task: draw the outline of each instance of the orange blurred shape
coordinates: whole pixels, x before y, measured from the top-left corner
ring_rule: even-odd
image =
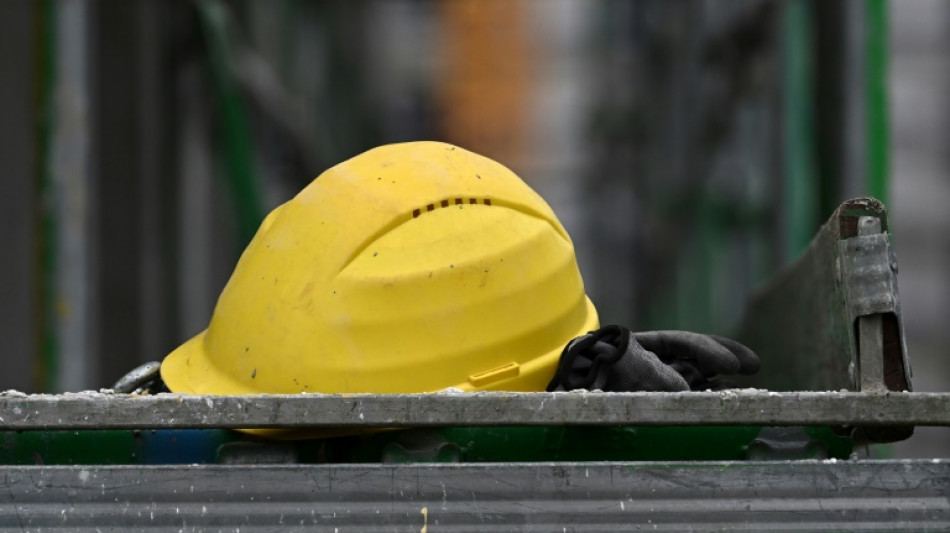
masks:
[[[440,112],[439,127],[445,140],[510,165],[523,156],[525,147],[525,122],[529,104],[527,96],[530,60],[527,42],[526,3],[521,0],[452,0],[437,3],[444,48],[443,71],[436,89]]]

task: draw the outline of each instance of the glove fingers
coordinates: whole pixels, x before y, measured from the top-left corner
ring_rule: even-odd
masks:
[[[583,389],[600,389],[606,391],[689,391],[689,383],[673,368],[664,363],[653,353],[643,348],[633,337],[627,329],[616,326],[606,326],[573,340],[567,345],[562,353],[556,374],[547,387],[548,391]]]
[[[694,366],[705,376],[709,376],[717,374],[734,374],[740,371],[741,364],[737,356],[725,346],[708,335],[684,331],[674,331],[670,330],[638,333],[634,335],[636,339],[642,346],[656,354],[663,361],[668,363],[677,360],[684,360],[689,362]]]
[[[653,353],[645,349],[631,336],[626,353],[612,368],[610,376],[603,389],[607,391],[660,391],[673,392],[690,390],[690,383],[673,368],[664,363]]]
[[[676,371],[688,384],[690,390],[706,390],[709,386],[709,380],[701,374],[699,370],[690,363],[683,361],[674,361],[669,364],[670,368]]]
[[[740,343],[727,338],[683,331],[658,331],[635,333],[619,326],[605,326],[571,341],[562,353],[556,374],[548,386],[548,390],[600,389],[607,391],[672,391],[701,390],[725,386],[712,378],[718,375],[753,374],[759,369],[759,359],[751,350]]]
[[[760,369],[760,359],[750,348],[734,340],[728,338],[715,335],[709,335],[714,339],[733,353],[739,362],[740,367],[737,373],[747,375],[754,374]]]

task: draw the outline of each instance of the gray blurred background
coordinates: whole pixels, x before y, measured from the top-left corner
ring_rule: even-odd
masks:
[[[266,212],[290,197],[327,167],[379,144],[418,139],[446,140],[487,155],[513,168],[550,202],[574,239],[586,285],[604,323],[623,323],[636,329],[679,328],[728,334],[741,317],[744,300],[763,281],[797,256],[840,201],[863,194],[878,197],[890,207],[898,255],[905,324],[917,391],[947,391],[950,369],[946,363],[949,239],[943,231],[950,226],[947,138],[950,121],[950,2],[866,0],[650,0],[244,1],[6,0],[0,4],[0,162],[0,335],[5,341],[0,389],[55,392],[105,387],[138,363],[157,359],[205,327],[235,261]],[[948,456],[950,437],[945,430],[919,429],[913,439],[894,448],[902,456]]]

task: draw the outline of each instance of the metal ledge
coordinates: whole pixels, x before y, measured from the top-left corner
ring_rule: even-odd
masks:
[[[88,467],[0,467],[6,490],[0,492],[0,530],[44,529],[93,530],[98,527],[128,531],[150,530],[331,531],[623,531],[636,529],[690,531],[945,531],[950,527],[950,463],[939,461],[806,461],[802,462],[522,463],[383,465]]]
[[[779,426],[815,425],[838,426],[950,426],[950,393],[775,392],[734,390],[715,392],[657,393],[512,393],[501,392],[460,394],[199,396],[168,394],[141,396],[89,393],[57,395],[0,396],[0,430],[233,428],[420,427],[446,426],[629,425],[756,425]]]

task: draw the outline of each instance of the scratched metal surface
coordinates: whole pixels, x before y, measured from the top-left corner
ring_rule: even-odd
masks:
[[[696,531],[882,531],[945,531],[950,525],[950,462],[929,461],[846,461],[681,463],[606,463],[351,465],[120,467],[0,467],[4,490],[0,491],[0,529],[136,530],[331,531],[617,531],[634,529]]]
[[[8,396],[0,394],[0,430],[61,429],[220,428],[392,427],[556,425],[857,425],[950,426],[950,393],[773,392],[754,390],[729,390],[714,392],[656,393],[516,393],[353,395],[187,396],[168,394],[137,396],[88,393],[57,395]]]

